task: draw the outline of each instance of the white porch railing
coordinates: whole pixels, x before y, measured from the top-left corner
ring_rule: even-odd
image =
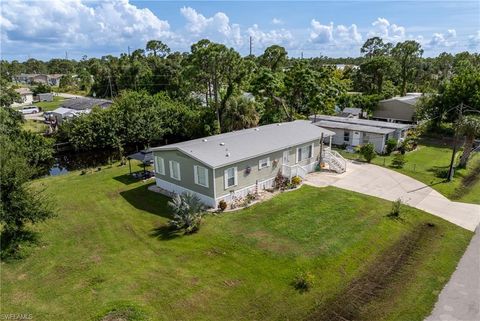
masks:
[[[323,155],[322,160],[329,165],[330,169],[338,173],[342,173],[346,171],[347,166],[347,162],[337,151],[329,149],[325,149]]]
[[[284,177],[288,177],[290,179],[295,176],[298,176],[302,178],[302,179],[306,177],[307,173],[309,172],[307,167],[311,167],[311,163],[305,166],[295,165],[290,166],[290,165],[283,164],[282,167],[282,174]],[[313,172],[314,166],[312,170],[309,170]]]

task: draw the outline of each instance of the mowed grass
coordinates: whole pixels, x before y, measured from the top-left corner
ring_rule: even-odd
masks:
[[[403,168],[395,168],[390,166],[394,155],[387,156],[379,155],[371,161],[374,164],[384,166],[416,179],[430,186],[448,198],[456,201],[469,203],[480,204],[480,175],[472,185],[458,193],[461,188],[464,177],[471,173],[476,166],[480,166],[480,153],[473,154],[469,162],[468,168],[456,170],[454,180],[448,183],[439,173],[448,171],[452,153],[452,149],[444,146],[426,145],[419,145],[418,149],[414,151],[406,153],[404,158],[407,162]],[[362,157],[358,154],[354,154],[339,150],[343,157],[356,160]]]
[[[42,112],[51,111],[57,109],[62,104],[65,99],[61,97],[57,96],[53,96],[53,101],[49,102],[46,101],[34,103],[35,106],[40,107]]]
[[[149,183],[135,182],[127,177],[128,167],[115,167],[81,176],[78,172],[37,180],[34,185],[45,189],[56,202],[58,216],[34,228],[39,234],[39,244],[27,249],[24,259],[1,264],[1,313],[31,313],[35,320],[92,320],[117,306],[132,305],[143,311],[152,320],[301,320],[307,318],[326,302],[345,289],[352,280],[368,270],[379,256],[415,228],[427,222],[435,224],[436,235],[421,246],[392,283],[387,295],[365,305],[365,311],[375,311],[374,316],[361,314],[363,320],[422,320],[431,310],[439,293],[451,274],[469,242],[472,233],[426,213],[409,207],[404,208],[401,221],[387,218],[392,203],[383,200],[331,187],[323,189],[305,186],[298,190],[278,195],[271,200],[237,212],[207,216],[198,233],[187,236],[169,234],[165,226],[170,216],[166,197],[146,190]],[[312,273],[316,279],[310,291],[300,294],[291,284],[297,275],[305,271]]]
[[[24,123],[23,124],[23,129],[29,131],[40,134],[44,134],[46,132],[48,125],[40,121],[31,119],[26,119]]]

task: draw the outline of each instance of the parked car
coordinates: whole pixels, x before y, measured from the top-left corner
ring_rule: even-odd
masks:
[[[43,113],[43,114],[45,121],[49,121],[52,116],[53,118],[53,112],[51,111],[47,111]]]
[[[28,106],[18,110],[23,114],[32,114],[39,113],[40,111],[38,107],[32,106]]]

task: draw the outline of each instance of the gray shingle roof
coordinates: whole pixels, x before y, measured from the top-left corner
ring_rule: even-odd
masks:
[[[323,132],[324,138],[335,134],[333,132],[316,126],[305,120],[297,120],[297,121],[273,124],[216,135],[175,144],[152,148],[151,151],[172,150],[178,150],[205,164],[214,168],[223,166],[269,153],[305,143],[321,138]]]
[[[347,107],[342,110],[342,113],[352,114],[356,115],[360,115],[362,113],[362,109],[361,108],[357,108]]]
[[[411,125],[405,124],[396,123],[380,121],[372,120],[361,119],[342,117],[334,116],[320,115],[316,115],[316,121],[322,120],[335,122],[353,124],[369,126],[381,128],[403,129],[407,129],[411,127]],[[315,117],[310,115],[310,119],[313,121]]]
[[[62,101],[61,107],[78,110],[92,109],[94,106],[98,106],[102,108],[106,108],[112,104],[111,100],[102,99],[98,99],[94,98],[85,97],[83,98],[76,98],[68,99],[63,102]]]
[[[325,128],[330,129],[344,129],[364,132],[382,134],[387,134],[392,133],[396,130],[395,129],[389,128],[382,128],[371,126],[354,124],[329,121],[321,120],[317,122],[315,122],[315,125]]]

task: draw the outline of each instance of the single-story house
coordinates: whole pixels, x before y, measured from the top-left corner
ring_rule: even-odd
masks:
[[[21,106],[25,105],[29,105],[33,103],[33,92],[28,88],[17,88],[19,89],[14,89],[20,96],[20,100],[19,102],[15,102],[10,106],[13,107]]]
[[[343,117],[360,118],[362,115],[362,109],[360,108],[355,108],[347,107],[338,113],[338,116]]]
[[[61,77],[64,75],[62,74],[29,74],[21,73],[21,74],[14,76],[14,80],[21,83],[28,84],[39,83],[48,84],[54,86],[59,86]]]
[[[298,120],[291,122],[273,124],[216,135],[175,144],[152,148],[154,161],[156,185],[163,190],[179,194],[186,192],[196,194],[207,206],[216,207],[221,200],[229,202],[261,189],[266,189],[274,187],[275,178],[279,172],[286,177],[299,176],[304,177],[306,173],[314,171],[320,160],[323,143],[322,138],[327,138],[335,133],[314,125],[310,121]]]
[[[52,86],[58,86],[60,85],[60,81],[63,76],[63,74],[51,74],[49,75],[48,76],[48,83]]]
[[[52,102],[53,100],[53,93],[40,93],[36,95],[36,101],[43,102],[41,101]]]
[[[85,114],[91,113],[91,109],[83,110],[77,110],[68,108],[60,107],[51,112],[50,117],[50,119],[55,119],[58,124],[61,124],[64,120],[73,118],[80,115]]]
[[[332,144],[340,146],[344,145],[351,146],[357,146],[369,143],[373,143],[378,153],[383,153],[386,146],[386,142],[390,139],[394,139],[401,142],[406,136],[407,132],[412,126],[407,124],[403,124],[380,121],[345,117],[321,115],[310,116],[310,118],[314,124],[321,127],[335,132],[335,136],[331,136]]]
[[[422,93],[410,93],[405,96],[401,97],[395,97],[379,101],[378,105],[373,112],[372,118],[378,120],[401,123],[414,123],[415,121],[416,104]]]
[[[101,108],[108,108],[112,104],[111,100],[91,98],[89,97],[83,97],[81,98],[76,98],[68,99],[62,102],[61,106],[53,111],[52,115],[56,120],[58,124],[61,124],[63,120],[77,116],[82,114],[86,114],[90,113],[93,108],[97,106]]]

